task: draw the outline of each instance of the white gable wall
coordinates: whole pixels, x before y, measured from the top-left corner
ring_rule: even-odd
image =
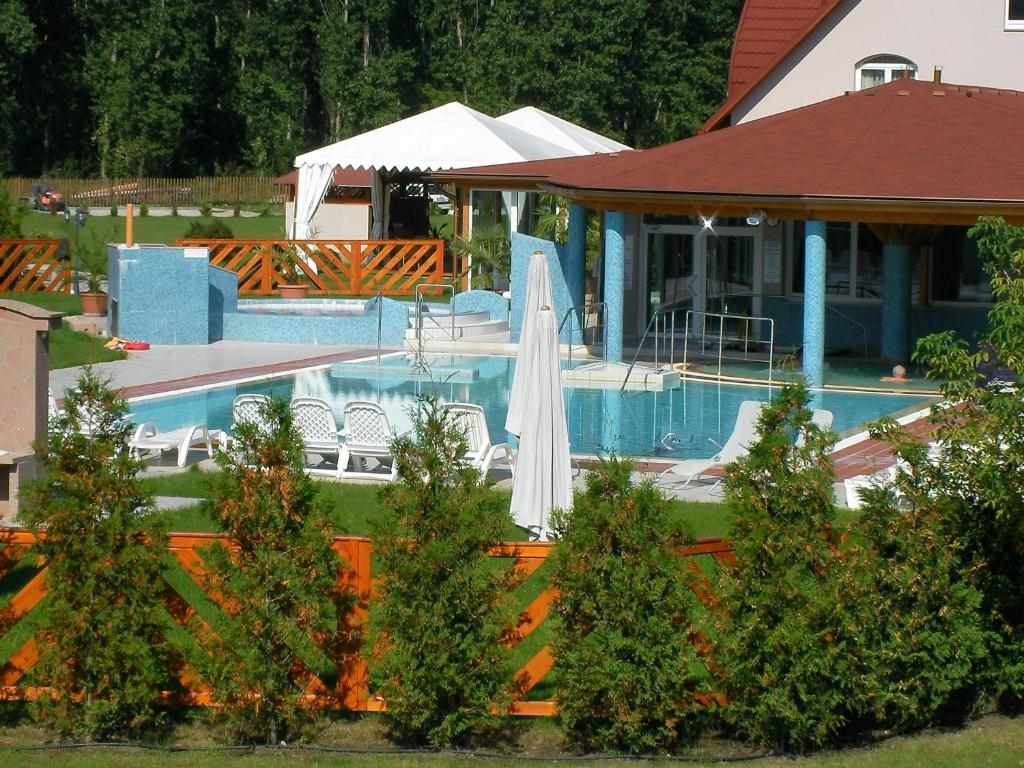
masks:
[[[848,0],[732,111],[732,124],[740,123],[836,97],[856,88],[855,75],[858,62],[883,53],[907,58],[917,66],[917,80],[931,80],[935,66],[942,66],[942,82],[1024,90],[1024,30],[1005,31],[1005,0]]]

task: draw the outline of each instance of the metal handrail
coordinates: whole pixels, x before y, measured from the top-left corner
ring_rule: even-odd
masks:
[[[839,310],[833,305],[827,302],[824,304],[826,311],[830,311],[861,329],[863,352],[865,358],[868,358],[868,337],[866,325],[857,320],[853,317]],[[783,294],[743,293],[728,293],[715,297],[720,299],[739,298],[766,298],[781,299],[787,301],[793,301],[796,297]]]
[[[669,365],[674,367],[675,335],[675,313],[680,310],[679,303],[674,303],[670,305],[660,307],[652,314],[644,333],[637,347],[620,388],[620,392],[624,391],[630,376],[638,360],[647,339],[652,329],[657,327],[658,318],[671,314],[670,351]],[[658,368],[658,338],[655,334],[655,354],[654,365]],[[669,326],[666,320],[662,329],[663,333]]]
[[[559,325],[558,332],[559,339],[563,329],[570,316],[574,316],[577,310],[580,310],[582,314],[581,330],[582,346],[586,347],[586,319],[588,314],[587,309],[600,308],[606,311],[606,302],[600,301],[581,304],[569,308],[565,313]],[[603,334],[602,345],[602,357],[604,362],[607,362],[607,323],[602,323]],[[567,364],[570,369],[572,366],[572,355],[573,345],[571,339],[568,345],[568,357]],[[570,324],[570,333],[572,328]]]
[[[378,289],[375,300],[377,305],[378,315],[377,346],[377,366],[381,366],[382,334],[382,305],[383,293],[381,289]]]
[[[719,322],[718,345],[718,377],[721,378],[723,353],[725,337],[725,322],[730,319],[745,323],[743,338],[744,342],[743,358],[748,360],[750,339],[750,322],[767,322],[769,330],[768,350],[768,386],[772,384],[772,368],[774,352],[774,319],[768,317],[708,312],[691,309],[687,311],[684,329],[684,341],[683,362],[684,368],[688,362],[689,341],[691,333],[690,317],[699,315],[703,318],[701,338],[702,351],[706,348],[707,326],[707,318],[718,318]],[[759,340],[759,344],[764,342]]]
[[[449,305],[449,312],[451,324],[450,334],[451,340],[455,342],[455,316],[453,303],[456,292],[454,285],[421,283],[416,286],[415,293],[415,324],[417,347],[417,356],[421,361],[423,356],[422,321],[422,307],[424,300],[422,289],[427,288],[439,289],[452,292],[452,299]]]

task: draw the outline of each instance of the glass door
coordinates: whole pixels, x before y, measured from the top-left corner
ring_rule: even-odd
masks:
[[[761,303],[755,279],[756,237],[749,233],[707,233],[702,237],[704,256],[704,311],[731,315],[750,316],[759,315]],[[726,322],[725,330],[728,335],[744,334],[747,325],[741,319]]]
[[[648,231],[647,254],[648,276],[648,321],[656,311],[663,306],[674,306],[683,310],[695,308],[699,298],[700,278],[698,272],[699,266],[695,251],[695,237],[692,232],[660,231]]]

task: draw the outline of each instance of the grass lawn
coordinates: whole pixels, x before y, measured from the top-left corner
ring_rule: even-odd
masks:
[[[368,536],[374,533],[374,522],[380,519],[384,509],[379,497],[380,486],[326,481],[316,481],[320,500],[329,507],[338,534]],[[141,481],[144,489],[153,495],[191,497],[197,498],[197,505],[167,512],[171,530],[205,532],[217,530],[216,524],[198,509],[198,500],[207,495],[211,474],[194,469],[183,472],[146,478]],[[671,501],[670,505],[674,516],[686,523],[697,537],[724,535],[726,531],[726,510],[723,504]],[[507,534],[509,540],[523,539],[523,531],[510,525]]]
[[[64,325],[50,334],[50,370],[124,359],[127,354],[118,350],[109,350],[104,347],[105,339],[74,331]],[[68,293],[0,293],[0,298],[28,303],[48,310],[62,312],[69,315],[81,314],[81,301],[78,296]]]
[[[211,744],[208,735],[192,727],[170,741],[177,748],[206,747],[198,751],[178,752],[122,748],[58,750],[54,749],[22,749],[18,746],[42,745],[46,736],[35,727],[26,725],[0,730],[0,760],[8,767],[74,765],[99,768],[126,766],[176,767],[237,765],[241,768],[271,766],[334,766],[403,767],[465,765],[483,765],[498,768],[561,765],[613,766],[629,765],[678,766],[681,762],[669,760],[590,759],[576,760],[562,752],[561,737],[553,720],[526,720],[519,740],[523,750],[506,757],[484,750],[482,754],[425,753],[385,754],[396,748],[381,738],[379,721],[371,715],[351,722],[331,722],[314,740],[326,750],[219,750]],[[895,738],[871,746],[809,756],[754,759],[754,766],[805,768],[831,768],[838,765],[853,768],[955,768],[961,766],[988,766],[992,768],[1019,768],[1024,750],[1024,719],[991,716],[972,723],[963,729]],[[686,764],[697,766],[722,765],[715,758],[720,756],[730,761],[750,754],[748,750],[726,741],[707,740],[686,756]]]
[[[194,221],[201,221],[205,223],[215,220],[211,217],[189,217],[185,216],[141,217],[136,214],[134,226],[135,242],[171,244],[183,236]],[[216,217],[216,220],[226,224],[238,239],[279,239],[285,236],[284,215],[269,215],[256,217]],[[63,217],[39,212],[31,212],[22,223],[22,231],[26,237],[57,238],[66,237],[73,243],[75,238],[74,225],[65,222]],[[124,242],[125,217],[96,216],[89,218],[80,233],[82,239],[96,239],[102,242]]]

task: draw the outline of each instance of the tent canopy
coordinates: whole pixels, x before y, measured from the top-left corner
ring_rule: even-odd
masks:
[[[329,164],[333,167],[370,168],[383,171],[434,170],[467,167],[490,163],[552,158],[572,154],[560,145],[476,111],[457,102],[448,104],[368,132],[298,156],[295,161],[295,166]]]
[[[576,155],[616,151],[624,146],[540,110],[526,108],[495,119],[455,101],[420,114],[298,156],[294,165],[299,169],[293,237],[303,238],[308,235],[310,221],[326,191],[335,167],[371,170],[371,187],[378,191],[373,204],[375,238],[386,237],[387,218],[384,177],[397,172],[410,171],[424,172],[547,159]]]
[[[580,155],[617,152],[631,149],[630,147],[532,106],[528,106],[498,117],[498,121],[518,128],[564,148],[567,154]]]

